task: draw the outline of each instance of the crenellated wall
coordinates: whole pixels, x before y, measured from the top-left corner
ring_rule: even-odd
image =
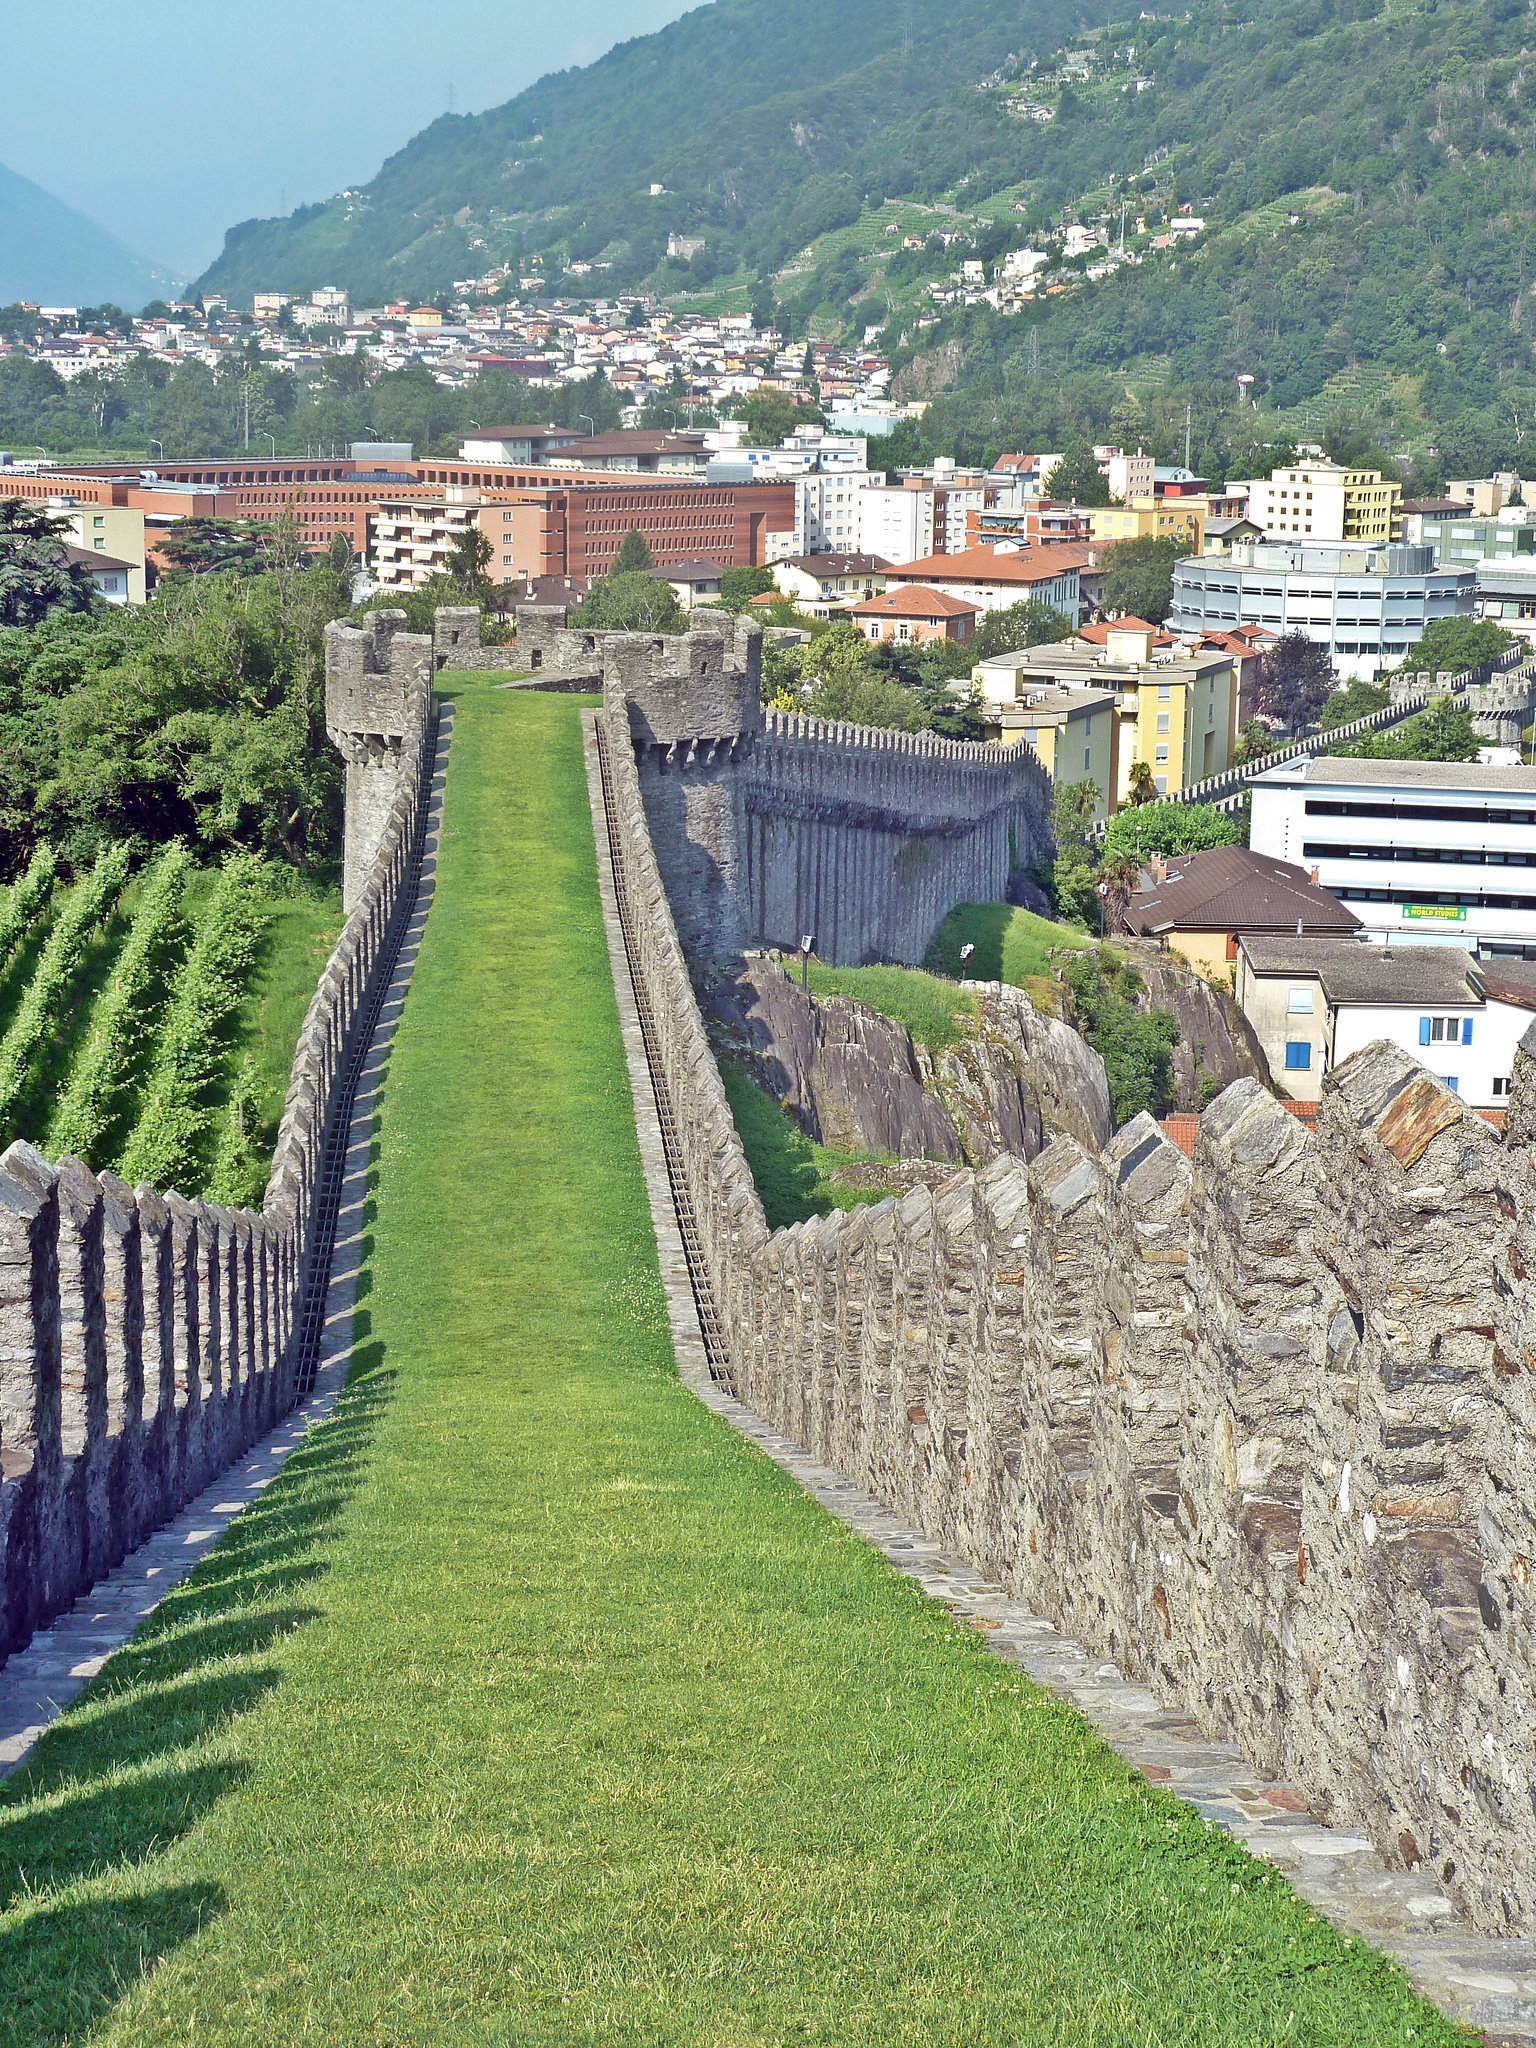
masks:
[[[1004,748],[763,712],[760,702],[761,626],[708,608],[692,612],[688,633],[670,636],[580,631],[557,608],[518,608],[518,661],[544,682],[602,687],[607,710],[627,722],[656,853],[676,910],[683,946],[700,980],[748,946],[796,947],[810,934],[819,958],[831,964],[921,960],[944,917],[958,902],[1003,900],[1014,872],[1044,861],[1050,854],[1050,779],[1027,743]]]
[[[1332,1819],[1366,1828],[1393,1863],[1430,1866],[1485,1932],[1532,1931],[1536,1916],[1531,1558],[1535,1557],[1536,1200],[1527,1135],[1536,1127],[1536,1045],[1520,1053],[1507,1143],[1399,1050],[1378,1043],[1329,1077],[1315,1135],[1250,1080],[1236,1082],[1205,1112],[1193,1161],[1140,1116],[1098,1153],[1060,1138],[1027,1167],[1009,1158],[899,1199],[770,1233],[725,1098],[654,849],[627,721],[614,709],[598,719],[612,788],[633,972],[645,990],[708,1278],[741,1399],[798,1442],[965,1555],[1209,1730],[1241,1741],[1259,1772],[1286,1776]]]
[[[355,904],[315,992],[300,1034],[267,1191],[259,1214],[123,1183],[68,1156],[52,1165],[27,1143],[13,1143],[0,1160],[0,1656],[20,1646],[266,1433],[294,1401],[305,1357],[303,1327],[312,1289],[328,1285],[316,1205],[331,1123],[351,1055],[388,959],[393,928],[413,898],[434,723],[428,668],[412,664],[403,686],[374,706],[375,728],[391,732],[394,772],[368,869],[355,875]],[[395,686],[399,672],[375,669],[380,638],[334,628],[327,647],[344,657],[359,692]]]

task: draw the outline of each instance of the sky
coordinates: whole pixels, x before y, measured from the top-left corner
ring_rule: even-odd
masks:
[[[106,227],[136,252],[189,281],[219,253],[225,230],[236,221],[288,211],[369,179],[388,155],[449,108],[475,113],[503,102],[547,72],[593,61],[615,42],[650,32],[687,11],[690,0],[584,0],[566,8],[509,0],[264,0],[255,8],[225,0],[152,0],[148,6],[105,10],[84,0],[0,0],[0,48],[5,49],[6,129],[2,161]]]

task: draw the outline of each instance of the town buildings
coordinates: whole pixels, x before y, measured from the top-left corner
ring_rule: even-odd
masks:
[[[1276,471],[1269,477],[1249,484],[1247,516],[1262,527],[1267,536],[1300,540],[1387,544],[1400,538],[1402,487],[1394,481],[1384,481],[1379,471],[1347,468],[1320,460]]]
[[[781,559],[772,566],[776,589],[812,617],[823,617],[886,589],[886,573],[891,565],[878,556],[834,551]]]
[[[1230,766],[1236,728],[1237,676],[1233,655],[1221,651],[1196,653],[1176,647],[1159,647],[1157,629],[1141,624],[1134,630],[1111,624],[1102,644],[1076,639],[988,658],[972,672],[987,718],[1017,708],[1043,687],[1114,691],[1118,731],[1112,755],[1114,774],[1103,790],[1117,808],[1129,795],[1131,767],[1138,761],[1148,765],[1158,795],[1173,794]]]
[[[1515,964],[1475,960],[1461,948],[1396,946],[1385,949],[1329,939],[1254,934],[1241,940],[1236,973],[1236,1000],[1262,1044],[1274,1079],[1294,1101],[1317,1102],[1325,1075],[1374,1040],[1387,1038],[1477,1108],[1501,1108],[1507,1101],[1515,1049],[1536,1016],[1536,977]]]
[[[1221,846],[1166,859],[1153,857],[1125,912],[1128,930],[1182,954],[1198,971],[1227,989],[1232,988],[1240,941],[1252,936],[1305,934],[1337,940],[1354,938],[1361,924],[1356,914],[1311,880],[1305,868],[1238,846]]]
[[[1366,934],[1379,945],[1421,945],[1433,939],[1488,956],[1536,959],[1536,769],[1321,756],[1279,764],[1253,777],[1250,845],[1259,852],[1315,870],[1319,883],[1359,916]]]
[[[1122,737],[1119,691],[1111,684],[1104,687],[1064,686],[1048,681],[1034,679],[1012,700],[1000,695],[984,699],[985,738],[1004,744],[1027,740],[1054,781],[1075,782],[1091,780],[1097,793],[1090,815],[1093,824],[1104,822],[1109,814],[1111,794],[1121,786],[1119,753]]]
[[[917,585],[902,585],[858,602],[849,608],[849,615],[862,635],[870,640],[913,645],[940,638],[964,642],[973,637],[979,607],[940,591]]]
[[[1170,628],[1183,635],[1255,623],[1282,632],[1300,631],[1327,648],[1340,675],[1372,678],[1380,667],[1396,665],[1428,626],[1440,618],[1473,614],[1476,579],[1470,568],[1437,568],[1432,547],[1268,540],[1235,544],[1227,557],[1188,557],[1176,563]]]

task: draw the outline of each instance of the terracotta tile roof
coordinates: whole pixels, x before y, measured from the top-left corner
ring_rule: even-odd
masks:
[[[1055,544],[1048,549],[1004,552],[981,548],[930,557],[890,569],[887,574],[891,580],[937,584],[952,583],[1016,585],[1021,587],[1050,580],[1073,568],[1081,570],[1091,567],[1095,558],[1092,549]]]
[[[1125,913],[1132,931],[1151,936],[1170,929],[1295,934],[1298,920],[1314,935],[1347,937],[1359,928],[1360,919],[1336,898],[1310,881],[1306,869],[1236,846],[1222,846],[1171,859],[1164,881],[1135,891]]]
[[[897,589],[865,599],[849,609],[852,617],[899,616],[931,619],[977,616],[978,607],[943,592],[920,585],[904,585]]]

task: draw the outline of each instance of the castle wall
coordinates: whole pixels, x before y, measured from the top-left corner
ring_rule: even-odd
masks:
[[[383,610],[366,614],[360,629],[335,620],[325,628],[326,732],[345,760],[343,909],[349,914],[359,903],[382,846],[403,771],[403,750],[412,731],[412,697],[430,689],[434,649],[431,637],[406,632],[404,611]]]
[[[1536,1503],[1532,1454],[1536,1365],[1536,1196],[1527,1134],[1536,1126],[1536,1046],[1520,1052],[1508,1144],[1396,1047],[1373,1045],[1329,1078],[1315,1135],[1245,1079],[1206,1111],[1192,1161],[1141,1116],[1098,1153],[1062,1137],[1028,1167],[1006,1158],[896,1200],[770,1233],[730,1114],[655,851],[627,722],[615,709],[600,718],[633,926],[631,968],[647,995],[705,1265],[740,1398],[777,1428],[970,1559],[1207,1729],[1243,1743],[1258,1773],[1284,1774],[1330,1819],[1367,1829],[1391,1863],[1429,1866],[1484,1932],[1530,1931],[1536,1922],[1536,1815],[1530,1798]]]
[[[0,1154],[0,1656],[20,1647],[263,1436],[294,1402],[301,1359],[301,1319],[310,1288],[329,1284],[316,1244],[317,1187],[344,1073],[387,956],[393,922],[412,901],[434,721],[426,666],[410,665],[404,688],[372,635],[354,634],[326,646],[369,729],[395,741],[389,802],[365,826],[374,854],[300,1032],[268,1186],[260,1212],[237,1210],[142,1185],[135,1189],[68,1156],[53,1164],[23,1141]]]

